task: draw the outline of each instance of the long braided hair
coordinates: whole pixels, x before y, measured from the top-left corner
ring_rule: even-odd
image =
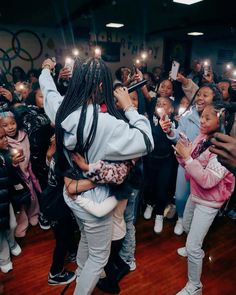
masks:
[[[106,105],[109,113],[119,119],[124,119],[124,116],[117,111],[113,97],[112,82],[112,76],[110,70],[102,60],[97,58],[90,58],[86,60],[78,60],[76,61],[72,77],[69,84],[67,92],[57,112],[55,121],[56,127],[57,150],[60,158],[59,163],[60,167],[62,168],[61,164],[66,164],[63,149],[63,144],[64,132],[60,124],[72,113],[80,107],[82,107],[77,132],[77,139],[76,150],[84,156],[86,156],[88,151],[94,140],[96,133],[98,118],[99,106],[103,101]],[[84,143],[83,138],[83,132],[85,124],[87,109],[90,102],[93,106],[93,122],[87,138]],[[102,82],[102,92],[100,86]]]

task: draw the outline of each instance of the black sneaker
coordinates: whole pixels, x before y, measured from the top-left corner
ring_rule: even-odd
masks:
[[[69,262],[76,262],[76,259],[77,253],[70,253],[69,255],[68,253],[67,260]]]
[[[50,223],[41,213],[39,216],[39,225],[41,229],[46,230],[50,229]]]
[[[62,272],[53,276],[51,273],[49,273],[48,278],[48,284],[51,285],[62,285],[71,283],[76,278],[76,274],[74,272],[70,271],[63,270]]]

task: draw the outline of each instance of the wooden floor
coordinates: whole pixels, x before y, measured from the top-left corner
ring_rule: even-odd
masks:
[[[153,220],[146,221],[140,216],[137,226],[137,251],[136,255],[137,265],[137,269],[123,278],[120,284],[121,290],[121,295],[174,295],[186,284],[186,258],[179,257],[176,252],[177,248],[183,246],[185,241],[185,236],[178,237],[173,234],[174,221],[165,221],[163,234],[159,235],[154,234],[153,229]],[[0,280],[4,285],[4,295],[59,295],[64,287],[58,286],[49,286],[47,283],[47,276],[51,260],[54,243],[53,236],[51,231],[44,231],[37,227],[29,230],[27,237],[19,241],[23,251],[21,255],[13,258],[14,267],[13,271],[7,274],[0,274]],[[236,222],[225,217],[218,218],[209,232],[204,245],[204,249],[206,253],[204,261],[202,280],[204,287],[203,295],[232,295],[236,294]],[[73,294],[74,284],[73,282],[65,294],[69,295]],[[71,263],[66,267],[73,271],[77,266]],[[102,295],[103,293],[96,288],[92,295]]]

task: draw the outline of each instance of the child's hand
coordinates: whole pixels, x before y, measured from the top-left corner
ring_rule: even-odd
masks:
[[[73,161],[79,166],[81,170],[85,172],[88,171],[89,171],[89,166],[86,162],[84,158],[78,153],[74,153],[72,156]]]
[[[132,78],[132,81],[136,81],[139,82],[143,80],[143,75],[141,71],[137,68],[136,71],[138,72],[134,74]]]
[[[50,139],[50,143],[49,147],[47,151],[46,157],[49,162],[50,162],[52,157],[56,151],[56,142],[55,135],[53,135]]]
[[[11,102],[12,100],[12,96],[11,92],[7,89],[2,87],[1,85],[0,88],[0,95],[4,96],[7,100]]]
[[[66,80],[68,81],[70,79],[71,75],[71,70],[66,67],[62,68],[59,72],[58,80],[59,79]]]
[[[25,160],[25,156],[21,153],[18,153],[12,156],[12,164],[15,166],[17,166],[19,163],[24,161]]]
[[[179,157],[184,158],[182,159],[187,160],[189,157],[190,159],[192,148],[192,143],[190,142],[189,141],[187,145],[186,146],[186,142],[182,142],[184,141],[181,139],[177,142],[176,146],[173,146],[172,144],[173,149],[175,150],[175,154]]]
[[[175,79],[183,85],[183,86],[187,86],[189,82],[187,78],[182,75],[183,74],[178,73],[177,75],[177,79]]]
[[[170,119],[166,120],[164,119],[166,118],[161,118],[159,121],[159,123],[162,129],[165,133],[169,134],[171,129],[171,123]]]
[[[213,83],[214,81],[214,75],[212,71],[211,71],[207,74],[209,75],[204,76],[206,75],[203,75],[202,82],[205,83]]]

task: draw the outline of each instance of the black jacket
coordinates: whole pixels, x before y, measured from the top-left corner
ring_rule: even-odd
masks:
[[[4,230],[9,228],[9,206],[10,202],[9,195],[9,168],[6,162],[5,157],[5,153],[1,151],[0,152],[0,230]]]
[[[18,168],[12,166],[11,159],[7,150],[0,150],[0,230],[7,229],[9,228],[9,218],[10,220],[9,211],[9,206],[10,202],[11,202],[15,211],[18,211],[22,205],[28,206],[30,202],[30,193],[28,188],[25,184],[20,177],[18,172]]]

